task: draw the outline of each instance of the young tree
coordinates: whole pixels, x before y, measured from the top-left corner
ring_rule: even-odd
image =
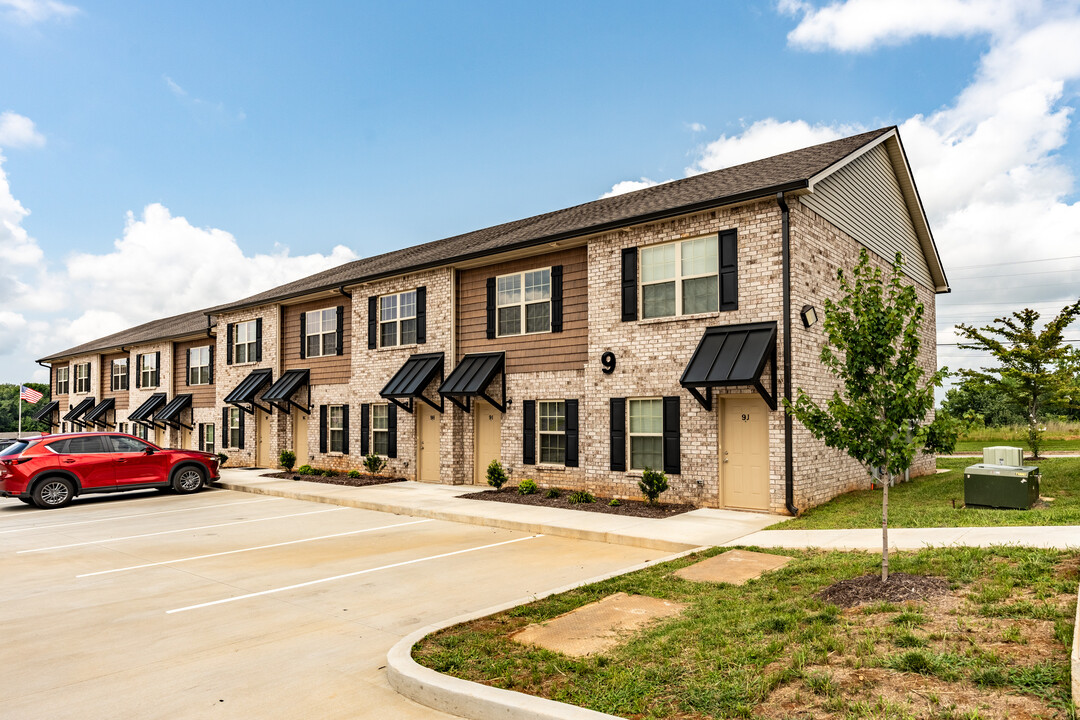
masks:
[[[925,371],[919,366],[920,332],[924,311],[913,286],[902,281],[900,253],[893,262],[891,277],[886,283],[881,270],[871,266],[867,251],[863,249],[850,281],[842,269],[837,273],[843,295],[838,303],[826,298],[823,328],[826,340],[820,359],[842,384],[822,408],[800,387],[794,404],[785,400],[785,406],[813,435],[831,447],[844,450],[872,474],[878,473],[882,482],[882,582],[888,582],[888,491],[893,479],[909,467],[919,447],[924,446],[929,426],[921,426],[933,406],[934,388],[940,386],[947,370],[939,370],[924,380]]]
[[[998,363],[998,367],[985,367],[978,370],[963,369],[959,371],[964,378],[981,381],[992,386],[1024,412],[1028,425],[1028,443],[1035,458],[1040,458],[1040,419],[1044,408],[1062,401],[1065,395],[1075,389],[1075,355],[1072,348],[1064,342],[1063,332],[1080,314],[1080,301],[1066,307],[1040,331],[1035,330],[1040,314],[1028,307],[980,328],[960,323],[956,328],[961,337],[968,341],[959,343],[957,347],[989,352]]]

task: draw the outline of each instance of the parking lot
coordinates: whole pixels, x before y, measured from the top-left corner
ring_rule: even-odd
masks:
[[[0,718],[334,718],[338,717],[411,718],[447,717],[399,698],[386,684],[383,668],[387,650],[402,636],[429,623],[534,594],[663,556],[662,552],[458,524],[294,500],[215,490],[184,497],[153,492],[79,499],[65,510],[40,511],[13,500],[0,500],[0,659],[4,682]]]

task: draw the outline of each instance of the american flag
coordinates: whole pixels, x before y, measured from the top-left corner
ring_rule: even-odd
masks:
[[[43,395],[42,393],[30,388],[24,386],[20,386],[20,399],[28,402],[32,404],[37,402],[42,399]]]

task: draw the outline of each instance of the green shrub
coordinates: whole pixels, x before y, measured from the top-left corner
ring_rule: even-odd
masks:
[[[219,467],[224,467],[229,458],[226,454],[218,452],[217,456],[219,460]]]
[[[334,477],[339,474],[337,471],[330,469],[322,469],[321,474],[325,477]]]
[[[570,493],[567,499],[570,504],[594,503],[596,500],[594,496],[587,490],[581,490]]]
[[[557,488],[550,488],[545,494],[546,499],[556,499],[560,497],[561,493]]]
[[[508,480],[508,475],[502,465],[498,460],[492,460],[487,469],[486,474],[488,484],[500,490]]]
[[[350,478],[356,479],[362,477],[361,473],[357,470],[353,469],[353,470],[348,471],[347,476]]]
[[[926,437],[923,452],[927,454],[941,454],[948,455],[954,452],[960,432],[960,423],[944,411],[938,411],[934,420],[926,427]]]
[[[376,475],[383,471],[387,464],[387,459],[373,452],[365,456],[363,462],[365,468],[371,475]]]
[[[298,475],[313,475],[315,472],[311,465],[306,464],[301,466],[297,470]]]
[[[538,491],[538,487],[535,481],[527,478],[520,482],[518,486],[518,492],[522,495],[530,495],[535,493]]]
[[[296,456],[294,452],[289,450],[283,450],[279,456],[279,464],[287,471],[292,471],[296,461]]]
[[[656,471],[646,467],[643,472],[641,480],[639,480],[639,488],[650,504],[656,502],[660,494],[668,489],[668,481],[665,473]]]
[[[611,507],[618,507],[621,505],[620,501],[616,498],[612,498],[608,504]]]

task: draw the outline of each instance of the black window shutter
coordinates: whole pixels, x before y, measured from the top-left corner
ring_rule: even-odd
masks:
[[[113,391],[117,390],[116,383],[116,377],[115,370],[116,362],[111,360],[110,365],[109,373],[110,381],[110,390]]]
[[[246,414],[242,409],[238,409],[237,411],[239,422],[239,438],[238,449],[245,449],[245,430]]]
[[[88,393],[92,392],[92,375],[91,371],[92,367],[91,363],[86,363],[87,371],[87,391]]]
[[[328,422],[328,410],[327,405],[320,405],[319,434],[319,448],[320,453],[327,453]]]
[[[397,405],[391,403],[388,407],[388,457],[393,458],[397,458]]]
[[[234,330],[235,324],[231,323],[227,325],[226,335],[227,337],[227,351],[226,364],[229,365],[233,364],[234,354]]]
[[[734,229],[720,234],[719,239],[719,308],[721,311],[738,310],[738,281],[737,234]]]
[[[344,306],[337,306],[336,311],[337,321],[336,344],[336,354],[340,356],[343,355],[343,349],[344,331],[343,327],[344,313]]]
[[[190,385],[190,372],[192,364],[191,360],[193,348],[189,348],[186,354],[187,360],[186,360],[185,385]]]
[[[367,339],[368,349],[377,349],[377,309],[378,299],[375,295],[368,298],[368,312],[367,325],[368,337]]]
[[[566,444],[565,465],[568,467],[579,467],[579,430],[578,399],[569,399],[565,401],[565,436]]]
[[[214,381],[214,346],[210,344],[208,352],[209,361],[208,378],[208,382],[213,385]]]
[[[160,376],[161,368],[160,355],[160,351],[155,351],[155,368],[153,372],[153,387],[160,387]]]
[[[563,328],[563,266],[552,266],[550,273],[551,287],[551,332],[562,332]]]
[[[300,339],[300,358],[302,359],[306,358],[306,312],[301,311],[299,315]]]
[[[142,387],[142,375],[141,371],[142,367],[142,360],[143,356],[140,354],[135,354],[136,382],[136,388],[138,389]]]
[[[262,360],[262,318],[256,318],[256,338],[255,361],[258,362]]]
[[[426,287],[419,287],[416,291],[416,343],[421,344],[426,344]]]
[[[626,402],[625,398],[611,398],[609,403],[610,409],[610,430],[609,434],[610,446],[610,470],[615,471],[626,471],[626,412],[625,408]]]
[[[623,248],[622,253],[621,290],[622,309],[621,314],[621,320],[625,322],[630,321],[636,321],[638,316],[637,281],[638,252],[636,247],[632,248]]]
[[[664,466],[663,471],[668,474],[681,474],[680,449],[680,400],[679,396],[663,397],[663,452]]]
[[[342,405],[342,418],[343,436],[342,453],[346,455],[350,454],[349,439],[350,428],[349,425],[349,405]]]
[[[198,426],[198,447],[200,451],[205,451],[204,433],[205,425],[201,423]]]
[[[229,447],[229,406],[222,407],[222,429],[220,443],[221,448],[224,449]]]
[[[525,400],[523,404],[523,464],[533,465],[536,461],[536,400]]]
[[[366,403],[361,405],[361,454],[366,457],[370,452],[370,405]]]
[[[495,339],[496,335],[496,280],[493,276],[486,280],[486,339]]]

